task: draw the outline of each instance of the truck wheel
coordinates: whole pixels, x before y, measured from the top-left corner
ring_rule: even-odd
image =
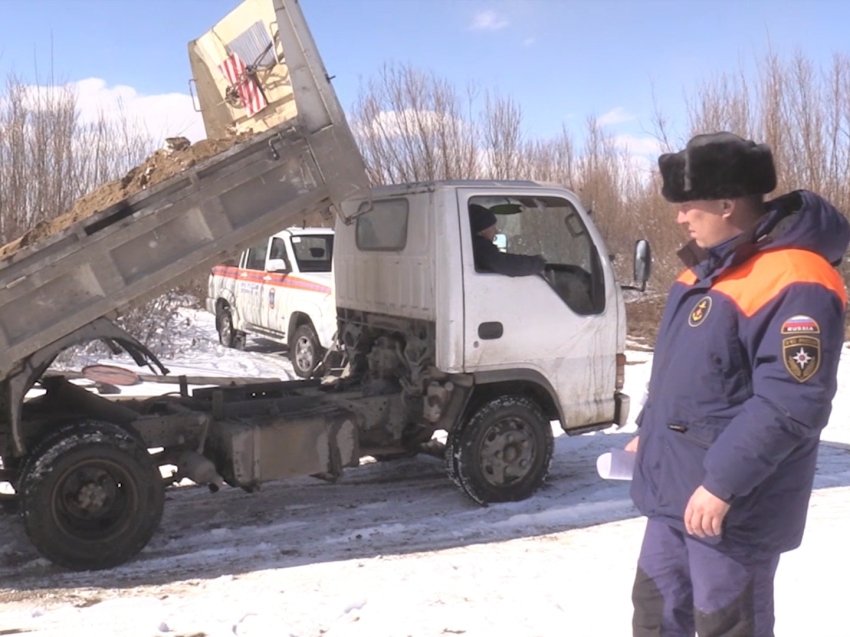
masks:
[[[135,556],[148,542],[159,525],[164,506],[164,484],[157,466],[139,438],[111,423],[89,421],[64,427],[37,447],[24,466],[20,481],[21,507],[26,532],[36,549],[49,560],[73,570],[96,570],[116,566]]]
[[[309,323],[298,325],[292,337],[289,356],[296,375],[302,378],[311,378],[321,359],[321,347],[314,329]]]
[[[522,396],[511,395],[499,397],[483,404],[467,422],[457,427],[450,433],[447,447],[446,464],[448,476],[472,499],[482,505],[492,503],[524,500],[534,494],[542,485],[548,473],[554,447],[554,441],[551,426],[536,403]]]
[[[232,315],[228,307],[220,308],[216,316],[216,320],[220,343],[226,347],[233,348],[240,350],[244,348],[246,337],[245,333],[234,329]]]

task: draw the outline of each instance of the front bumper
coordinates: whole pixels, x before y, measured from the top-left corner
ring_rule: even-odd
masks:
[[[615,404],[614,424],[622,426],[627,423],[630,409],[630,398],[628,395],[621,392],[616,392],[614,396]]]

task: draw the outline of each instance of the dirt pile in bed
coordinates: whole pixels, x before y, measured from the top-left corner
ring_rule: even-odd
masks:
[[[132,169],[122,178],[107,183],[76,200],[71,209],[53,220],[40,222],[20,237],[0,248],[0,259],[6,258],[23,248],[62,231],[79,221],[87,218],[139,192],[155,185],[206,159],[226,150],[238,142],[245,139],[249,136],[244,134],[215,139],[206,139],[191,145],[185,138],[168,138],[166,148],[158,150],[151,155],[140,165]]]

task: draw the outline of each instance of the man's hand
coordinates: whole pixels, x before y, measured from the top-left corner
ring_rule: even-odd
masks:
[[[684,515],[684,522],[687,533],[701,538],[718,536],[721,534],[723,521],[731,506],[714,495],[702,486],[699,486],[692,495],[686,507]]]
[[[623,449],[628,452],[632,452],[636,453],[638,451],[639,441],[639,436],[634,436],[627,444]]]

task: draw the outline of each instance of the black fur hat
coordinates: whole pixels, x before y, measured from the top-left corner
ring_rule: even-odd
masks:
[[[491,210],[475,203],[469,205],[470,220],[472,232],[476,233],[497,224],[497,220],[496,216]]]
[[[676,203],[687,201],[729,199],[769,193],[776,188],[776,174],[772,154],[769,146],[744,139],[730,132],[719,132],[694,136],[682,152],[663,154],[657,159],[663,181],[662,194],[668,201]]]

